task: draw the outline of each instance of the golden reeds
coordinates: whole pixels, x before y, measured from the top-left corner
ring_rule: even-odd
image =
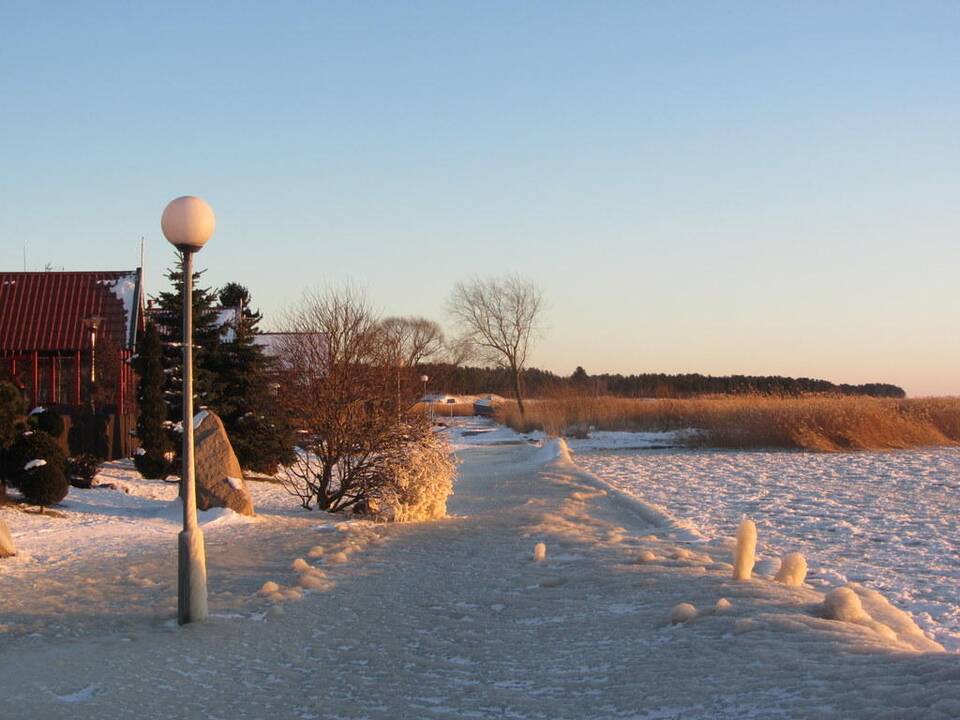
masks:
[[[881,399],[857,396],[821,396],[781,397],[736,395],[681,399],[632,399],[604,396],[574,396],[530,402],[525,416],[521,417],[515,403],[506,403],[498,408],[497,415],[500,421],[521,432],[538,429],[554,435],[583,436],[590,430],[664,431],[694,428],[703,431],[698,442],[708,446],[734,448],[784,448],[829,451],[869,449],[887,449],[960,444],[960,398]]]

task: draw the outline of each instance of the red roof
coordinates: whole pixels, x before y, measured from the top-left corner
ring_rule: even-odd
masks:
[[[101,318],[98,334],[99,339],[110,338],[121,347],[132,348],[142,316],[142,290],[139,270],[114,272],[0,272],[0,352],[51,351],[72,351],[88,349],[90,344],[89,318]]]

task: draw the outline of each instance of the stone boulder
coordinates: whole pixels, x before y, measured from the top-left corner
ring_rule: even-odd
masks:
[[[254,515],[254,509],[252,497],[244,482],[241,469],[222,422],[216,414],[208,410],[202,410],[194,418],[195,454],[197,505],[200,511],[218,507],[225,507],[244,515]]]
[[[4,558],[16,555],[16,549],[11,535],[5,523],[0,518],[0,558]]]

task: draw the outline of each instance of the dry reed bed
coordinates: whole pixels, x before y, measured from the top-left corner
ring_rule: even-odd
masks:
[[[525,416],[521,417],[515,403],[506,403],[498,409],[497,416],[501,422],[520,432],[542,430],[552,435],[585,436],[589,430],[664,431],[694,428],[704,431],[697,443],[707,446],[730,448],[781,448],[829,451],[872,449],[893,449],[960,444],[960,398],[923,398],[902,400],[836,396],[775,397],[763,396],[718,396],[688,399],[636,399],[575,396],[529,402]]]

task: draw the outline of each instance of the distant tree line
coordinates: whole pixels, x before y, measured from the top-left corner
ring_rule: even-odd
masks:
[[[523,372],[522,381],[526,394],[537,397],[568,393],[607,395],[635,398],[680,398],[716,394],[752,394],[786,396],[809,394],[833,394],[896,398],[905,398],[905,391],[898,386],[886,383],[836,384],[822,379],[740,375],[713,376],[696,373],[682,374],[647,373],[627,375],[606,373],[591,375],[579,366],[569,377],[536,368],[528,368]],[[513,394],[515,379],[510,369],[450,365],[441,362],[422,366],[423,371],[431,378],[430,386],[457,394],[493,393],[507,395]]]

